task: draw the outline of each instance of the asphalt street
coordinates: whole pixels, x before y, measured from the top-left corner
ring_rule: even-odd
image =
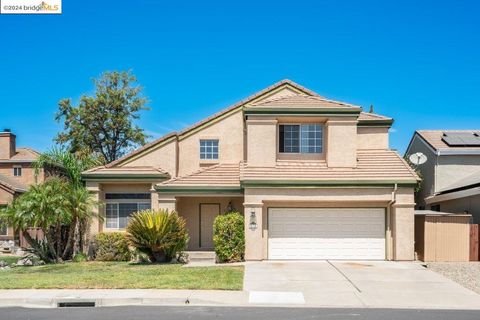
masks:
[[[423,310],[401,309],[339,309],[325,308],[321,309],[307,308],[259,308],[201,307],[186,306],[182,307],[141,307],[131,306],[129,307],[115,307],[44,309],[0,308],[0,320],[58,320],[62,319],[75,320],[120,320],[124,319],[133,320],[137,319],[148,320],[152,319],[159,320],[165,319],[172,320],[183,320],[187,319],[204,320],[220,320],[224,319],[237,320],[284,320],[289,319],[301,320],[305,319],[352,320],[414,320],[418,319],[425,320],[480,320],[480,311],[464,310]]]

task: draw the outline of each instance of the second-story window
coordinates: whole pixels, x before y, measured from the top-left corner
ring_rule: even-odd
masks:
[[[218,160],[219,158],[219,140],[217,139],[202,139],[204,140],[200,140],[200,159],[203,160]]]
[[[320,124],[286,124],[282,125],[279,125],[279,153],[287,153],[318,154],[323,152],[323,126]]]
[[[20,167],[14,167],[13,170],[13,175],[16,177],[20,177],[22,174],[22,168]]]

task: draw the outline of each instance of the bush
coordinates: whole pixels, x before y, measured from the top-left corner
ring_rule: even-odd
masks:
[[[95,259],[101,261],[129,261],[131,257],[130,249],[129,248],[125,233],[115,232],[110,232],[106,233],[100,233],[96,235],[95,240]]]
[[[84,262],[88,260],[86,255],[83,253],[78,253],[72,258],[73,262]]]
[[[214,223],[214,233],[213,238],[215,246],[215,252],[220,262],[236,262],[244,260],[245,246],[244,217],[240,212],[230,212],[216,217]]]
[[[170,262],[176,254],[184,250],[189,239],[185,226],[186,221],[175,212],[170,212],[167,210],[146,210],[135,213],[131,217],[127,227],[127,238],[130,244],[138,250],[148,255],[151,262]]]

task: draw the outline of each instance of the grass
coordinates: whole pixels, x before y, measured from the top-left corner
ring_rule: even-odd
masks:
[[[243,283],[243,267],[213,267],[203,268],[199,267],[185,268],[178,264],[130,264],[126,262],[83,262],[77,263],[69,262],[69,263],[31,267],[18,267],[7,270],[0,271],[0,289],[119,289],[142,288],[171,289],[206,289],[241,290]]]
[[[9,265],[13,263],[15,263],[21,258],[18,256],[12,256],[4,255],[0,255],[0,261],[4,261]]]

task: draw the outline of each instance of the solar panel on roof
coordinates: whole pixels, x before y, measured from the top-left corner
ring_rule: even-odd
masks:
[[[470,132],[460,133],[461,132],[452,133],[448,132],[450,133],[443,133],[442,140],[450,146],[461,147],[476,146],[480,147],[480,135],[477,133]]]

